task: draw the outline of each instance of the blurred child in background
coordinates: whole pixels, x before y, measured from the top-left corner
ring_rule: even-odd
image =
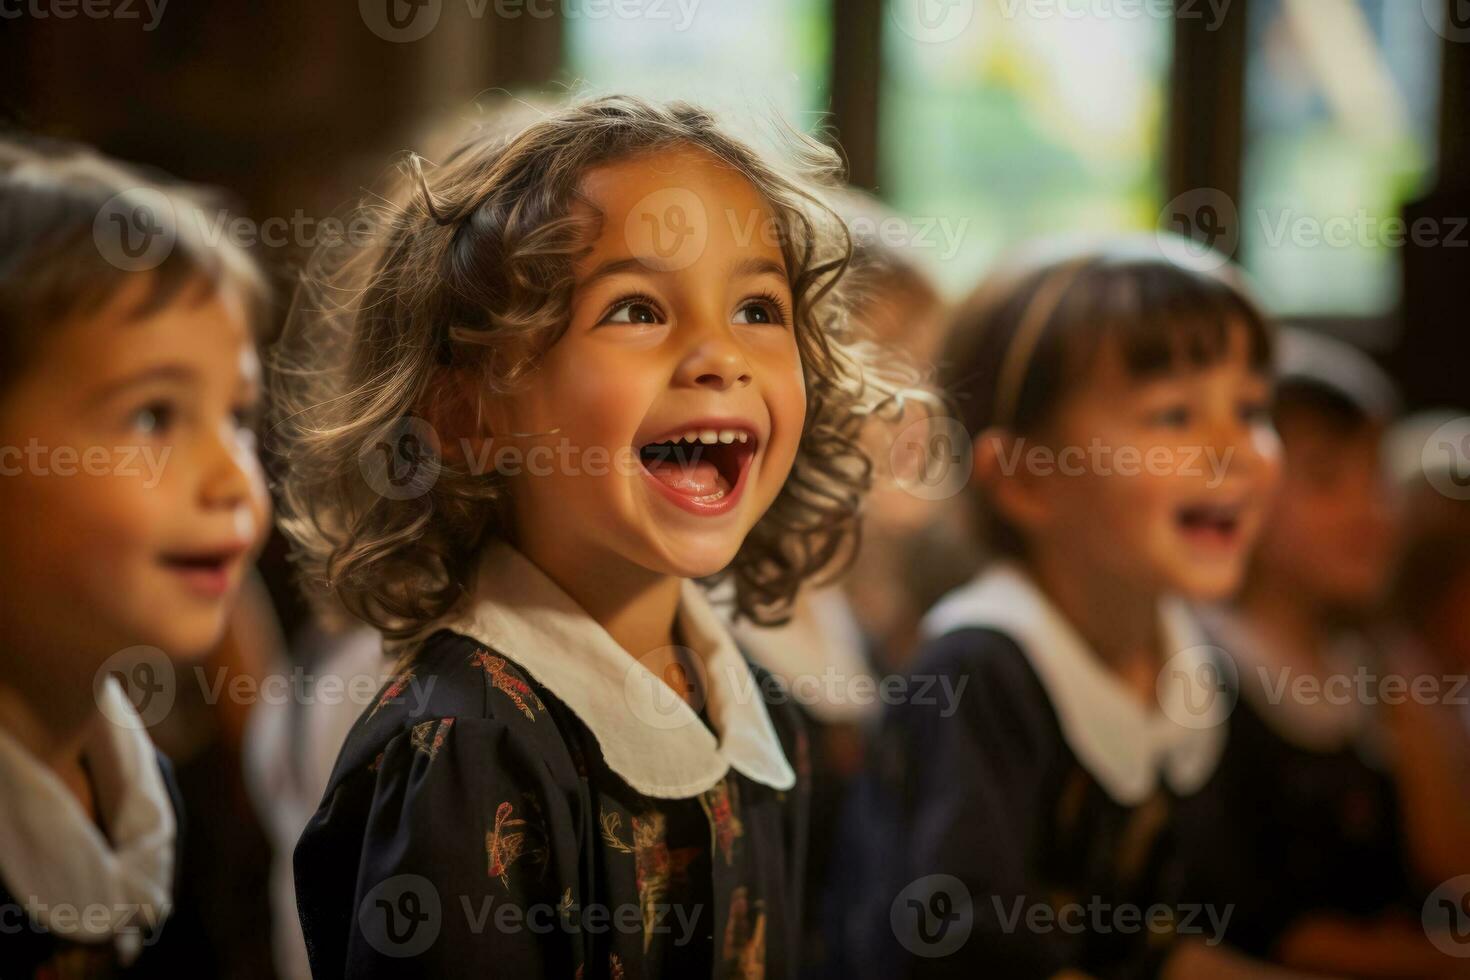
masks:
[[[1447,976],[1457,964],[1432,947],[1420,919],[1427,887],[1470,870],[1470,794],[1453,761],[1456,745],[1432,734],[1447,707],[1395,694],[1393,685],[1436,676],[1404,646],[1385,642],[1375,625],[1384,608],[1397,549],[1397,508],[1383,444],[1398,405],[1392,382],[1368,357],[1343,342],[1295,331],[1283,336],[1273,417],[1285,450],[1284,478],[1242,592],[1232,607],[1206,615],[1212,634],[1236,664],[1243,702],[1231,718],[1230,768],[1239,770],[1229,818],[1251,852],[1232,938],[1257,954],[1299,969],[1356,977]],[[1417,579],[1423,559],[1415,555],[1405,570]]]
[[[878,975],[1049,977],[1255,977],[1273,974],[1220,944],[1231,912],[1193,885],[1191,836],[1211,820],[1224,785],[1218,773],[1227,735],[1224,704],[1208,686],[1218,667],[1181,599],[1223,598],[1238,586],[1276,481],[1279,449],[1268,418],[1272,328],[1231,276],[1178,242],[1151,239],[1085,248],[1000,271],[960,310],[941,360],[941,378],[974,442],[973,496],[992,561],[974,581],[944,598],[925,619],[927,642],[913,671],[914,695],[890,710],[875,764],[877,793],[864,805],[869,844],[861,854],[881,880],[860,920],[901,946],[862,960]],[[859,956],[873,945],[850,935]]]
[[[250,426],[260,388],[252,325],[265,293],[261,275],[240,250],[208,241],[201,201],[188,190],[155,182],[78,146],[8,141],[0,145],[0,442],[6,469],[0,480],[0,637],[0,909],[0,967],[6,976],[164,976],[181,967],[170,947],[197,937],[169,934],[165,921],[175,900],[181,826],[170,770],[143,728],[168,710],[176,682],[170,658],[199,658],[220,642],[242,579],[266,528],[268,503]],[[128,677],[143,695],[135,706],[113,673]]]

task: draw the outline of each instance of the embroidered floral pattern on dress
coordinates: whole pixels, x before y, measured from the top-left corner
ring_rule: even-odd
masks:
[[[731,894],[729,914],[725,930],[723,955],[727,976],[756,980],[764,978],[766,918],[763,902],[758,899],[751,903],[746,886],[739,886]]]
[[[413,667],[408,667],[392,677],[389,682],[383,689],[368,716],[370,719],[384,706],[394,702],[404,693],[413,681],[415,675]]]
[[[527,857],[534,863],[544,865],[548,856],[544,831],[537,823],[525,818],[515,816],[515,806],[506,800],[497,807],[494,826],[486,835],[485,844],[489,875],[499,879],[506,888],[510,887],[510,869],[523,857]],[[523,809],[536,809],[533,803],[527,803]]]
[[[431,761],[435,758],[454,722],[453,718],[426,721],[416,725],[411,730],[411,743],[414,749],[427,755]]]
[[[727,865],[733,865],[735,843],[743,834],[743,827],[738,815],[738,791],[728,775],[700,796],[700,801],[710,821],[717,853],[723,857]]]
[[[506,660],[486,650],[481,650],[472,655],[471,662],[484,670],[495,688],[505,694],[528,719],[534,721],[536,716],[532,708],[544,711],[544,705],[529,684],[512,672]]]
[[[603,810],[600,814],[600,822],[602,839],[611,847],[620,852],[632,854],[634,850],[632,845],[624,841],[621,836],[622,824],[622,813],[616,810],[610,811]]]
[[[700,849],[692,847],[671,849],[667,846],[666,831],[667,816],[662,812],[656,810],[633,818],[633,849],[635,861],[635,880],[644,925],[643,942],[646,952],[654,935],[654,928],[658,921],[659,907],[665,896],[671,879],[677,877],[682,880],[690,864],[698,858]]]

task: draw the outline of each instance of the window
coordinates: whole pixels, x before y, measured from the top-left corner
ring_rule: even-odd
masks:
[[[1389,312],[1399,301],[1397,246],[1405,236],[1397,221],[1402,204],[1424,191],[1432,178],[1437,134],[1440,36],[1426,18],[1424,4],[1402,0],[1252,0],[1249,23],[1241,250],[1267,304],[1280,314],[1375,316]]]
[[[1108,15],[1112,5],[986,0],[948,5],[949,24],[931,17],[946,7],[935,3],[924,18],[926,0],[890,0],[885,32],[880,149],[880,195],[897,208],[924,221],[951,221],[960,241],[950,250],[936,233],[936,268],[945,285],[966,290],[1003,250],[1029,238],[1056,233],[1148,230],[1156,227],[1162,205],[1163,124],[1172,44],[1172,20],[1135,5],[1136,16]]]
[[[811,130],[827,107],[831,33],[829,0],[743,0],[739,3],[575,3],[566,5],[565,23],[568,70],[575,80],[589,84],[594,91],[613,91],[663,99],[684,98],[706,105],[735,121],[758,120],[774,108],[797,127]],[[619,16],[622,10],[638,16]]]

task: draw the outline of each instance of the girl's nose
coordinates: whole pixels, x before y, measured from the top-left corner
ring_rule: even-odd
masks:
[[[212,509],[232,509],[252,502],[264,482],[260,467],[248,440],[242,440],[232,423],[226,423],[218,434],[208,439],[201,494],[204,505]]]
[[[729,335],[728,327],[701,329],[680,365],[676,380],[683,385],[723,391],[732,387],[742,387],[750,384],[752,377],[749,364],[740,348]]]

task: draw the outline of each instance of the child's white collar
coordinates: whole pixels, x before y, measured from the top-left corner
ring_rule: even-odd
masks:
[[[1269,639],[1237,612],[1223,606],[1198,609],[1201,620],[1232,658],[1240,671],[1242,695],[1275,734],[1298,748],[1317,753],[1330,753],[1371,741],[1369,710],[1359,698],[1297,697],[1285,685],[1304,675],[1293,673],[1289,661],[1275,652]],[[1324,651],[1329,673],[1347,678],[1364,659],[1351,642],[1344,642]]]
[[[967,627],[994,628],[1014,638],[1039,678],[1058,717],[1063,736],[1081,763],[1117,802],[1130,806],[1139,804],[1155,791],[1161,772],[1175,791],[1186,796],[1201,788],[1213,774],[1226,746],[1228,714],[1234,702],[1205,684],[1220,677],[1218,670],[1210,670],[1211,654],[1184,603],[1169,599],[1159,605],[1164,650],[1173,656],[1169,676],[1183,681],[1160,685],[1160,711],[1139,701],[1100,661],[1067,620],[1018,565],[996,561],[968,584],[946,595],[923,620],[923,631],[929,638]]]
[[[661,798],[690,798],[716,785],[732,767],[754,780],[783,791],[795,785],[795,778],[770,720],[757,680],[697,582],[684,580],[677,614],[683,638],[703,663],[709,718],[720,737],[718,742],[691,707],[622,647],[545,573],[512,546],[499,541],[486,549],[472,595],[464,606],[419,635],[444,627],[472,637],[515,662],[574,711],[596,738],[608,766],[640,794]]]
[[[145,926],[157,930],[171,909],[177,823],[155,748],[128,698],[114,678],[108,677],[96,690],[102,714],[84,749],[108,832],[105,836],[61,780],[8,734],[0,729],[0,876],[13,897],[36,922],[65,940],[95,943],[113,939],[125,966],[141,954]]]

